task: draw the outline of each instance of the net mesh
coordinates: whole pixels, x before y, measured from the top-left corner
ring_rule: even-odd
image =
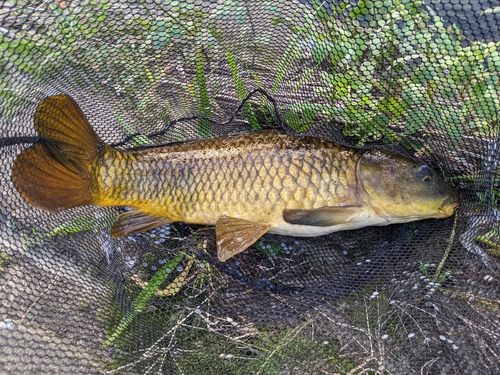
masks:
[[[104,374],[500,374],[500,309],[498,264],[500,253],[500,158],[499,5],[497,1],[461,0],[409,1],[405,0],[313,2],[220,0],[216,1],[125,1],[107,0],[35,1],[7,0],[0,4],[0,193],[0,372],[7,374]],[[274,128],[321,137],[350,146],[389,148],[438,168],[460,193],[461,204],[455,217],[368,228],[306,239],[267,234],[249,250],[223,263],[217,261],[213,229],[178,223],[119,239],[110,238],[109,229],[121,208],[81,207],[53,214],[33,208],[22,199],[10,180],[14,157],[38,139],[32,121],[37,104],[47,96],[62,93],[73,96],[102,140],[121,149]]]

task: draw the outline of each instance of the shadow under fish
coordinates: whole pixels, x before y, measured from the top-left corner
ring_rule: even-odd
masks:
[[[268,292],[284,296],[288,295],[293,296],[305,295],[319,297],[318,301],[323,298],[333,299],[347,296],[372,282],[377,278],[385,276],[407,260],[414,251],[408,244],[414,239],[413,229],[403,225],[397,231],[397,239],[376,245],[370,253],[353,261],[346,265],[338,272],[333,272],[318,280],[312,280],[308,283],[300,286],[296,283],[283,281],[272,281],[264,277],[253,278],[247,274],[239,267],[234,264],[223,263],[213,259],[208,255],[200,251],[195,252],[197,257],[206,261],[223,273],[240,283],[249,287],[256,292]]]

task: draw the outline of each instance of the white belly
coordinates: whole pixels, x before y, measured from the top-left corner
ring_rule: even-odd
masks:
[[[355,221],[324,227],[292,224],[282,221],[272,227],[268,232],[271,233],[299,237],[311,237],[318,236],[340,231],[357,229],[368,226],[384,226],[393,223],[393,221],[383,218],[373,213],[364,217],[358,217]]]

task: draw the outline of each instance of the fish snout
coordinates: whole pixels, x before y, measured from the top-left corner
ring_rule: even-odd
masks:
[[[448,217],[454,214],[455,209],[459,204],[459,200],[457,195],[453,195],[444,200],[441,206],[438,210],[439,213],[443,214],[443,217]]]

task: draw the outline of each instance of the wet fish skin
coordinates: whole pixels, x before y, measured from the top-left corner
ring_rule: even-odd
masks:
[[[355,205],[361,203],[356,187],[356,162],[360,156],[357,150],[347,148],[316,138],[293,136],[270,131],[225,138],[220,138],[122,152],[108,148],[98,157],[94,158],[93,168],[97,177],[96,190],[92,192],[94,204],[105,206],[126,206],[139,208],[143,212],[157,216],[168,216],[171,221],[179,221],[198,224],[215,225],[219,217],[223,215],[259,222],[273,223],[272,229],[279,231],[278,226],[284,223],[282,211],[286,209],[312,209],[326,206]]]

